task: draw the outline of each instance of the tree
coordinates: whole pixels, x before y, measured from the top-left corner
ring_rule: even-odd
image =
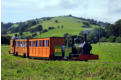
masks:
[[[117,37],[116,40],[116,42],[121,43],[121,37]]]
[[[38,25],[37,28],[39,31],[42,31],[43,29],[42,25]]]
[[[42,30],[42,33],[49,32],[47,31],[49,30],[46,29]]]
[[[10,44],[10,36],[3,36],[2,34],[1,39],[1,44]]]
[[[99,41],[101,37],[103,37],[105,34],[105,30],[102,28],[96,28],[94,29],[89,31],[88,36],[87,34],[87,39],[90,41],[95,43]]]
[[[60,28],[59,24],[57,27],[58,28]]]
[[[20,35],[23,35],[23,32],[19,32]]]
[[[107,36],[112,36],[110,35],[117,36],[115,37],[121,36],[121,19],[117,21],[116,20],[115,24],[111,24],[106,27]]]
[[[65,38],[71,35],[69,33],[65,33],[64,36]]]
[[[116,20],[115,27],[115,32],[118,34],[115,36],[121,36],[121,19],[117,21]]]
[[[58,20],[55,20],[55,23],[58,23]]]
[[[48,27],[49,30],[54,29],[54,27]]]
[[[30,30],[31,32],[42,31],[43,29],[42,25],[38,25],[38,26]]]
[[[106,42],[107,41],[106,37],[103,37],[99,40],[102,42]]]
[[[65,26],[61,25],[61,29],[62,28]]]
[[[110,42],[115,42],[116,37],[115,36],[111,36],[106,40]]]
[[[90,27],[89,23],[87,22],[83,22],[83,24],[84,26],[82,27],[86,28]]]
[[[70,17],[73,17],[71,16],[73,15],[69,14]]]

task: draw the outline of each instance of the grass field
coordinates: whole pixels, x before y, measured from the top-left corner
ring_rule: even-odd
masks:
[[[121,80],[121,44],[117,43],[101,43],[99,44],[92,44],[93,48],[93,49],[91,52],[99,55],[100,59],[96,61],[90,61],[86,62],[82,61],[54,61],[42,60],[30,59],[19,57],[13,56],[8,54],[9,49],[9,45],[2,45],[1,48],[1,63],[2,61],[1,68],[1,73],[2,80]]]

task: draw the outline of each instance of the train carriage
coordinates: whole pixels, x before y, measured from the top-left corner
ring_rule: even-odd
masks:
[[[11,40],[10,43],[10,53],[12,53],[14,55],[21,55],[25,57],[27,56],[30,57],[34,57],[47,58],[49,58],[47,59],[55,57],[58,55],[54,55],[55,51],[57,51],[56,46],[59,46],[64,45],[64,41],[65,39],[61,37],[52,37],[48,38],[45,38],[31,39],[26,40],[28,39],[19,39]],[[62,55],[61,52],[60,55]]]
[[[16,40],[11,40],[10,43],[10,53],[13,53],[13,55],[20,55],[25,56],[27,53],[27,39],[14,39]]]

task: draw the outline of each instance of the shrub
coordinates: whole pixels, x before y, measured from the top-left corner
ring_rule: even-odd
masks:
[[[99,40],[102,42],[106,42],[108,40],[104,37],[103,37]]]
[[[1,36],[1,44],[10,44],[10,38],[12,37],[8,36]]]
[[[34,37],[38,34],[36,33],[35,33],[31,36]]]
[[[81,26],[85,28],[91,27],[90,26],[88,22],[83,22],[84,26]]]
[[[55,23],[58,23],[58,20],[55,20]]]
[[[116,37],[114,36],[110,36],[107,41],[111,42],[115,42]]]
[[[64,28],[63,24],[62,26],[61,24],[61,28]]]
[[[30,30],[30,32],[42,31],[43,29],[42,25],[38,25],[37,27]]]
[[[64,37],[68,37],[70,34],[69,33],[65,33],[64,36]]]
[[[60,28],[60,26],[57,26],[57,28]]]
[[[117,37],[116,40],[116,42],[121,43],[121,37]]]
[[[48,30],[54,29],[54,27],[48,27]]]
[[[41,31],[43,32],[41,33],[48,32],[48,31],[49,30],[45,29]]]

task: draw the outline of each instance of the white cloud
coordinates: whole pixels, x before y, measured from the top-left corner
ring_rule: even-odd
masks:
[[[23,21],[34,18],[38,18],[48,16],[58,16],[62,15],[71,14],[75,16],[81,17],[92,18],[99,20],[105,21],[109,22],[114,23],[116,20],[121,19],[121,5],[121,0],[3,0],[2,3],[2,21],[10,22]],[[15,17],[14,18],[14,19],[11,18]]]

